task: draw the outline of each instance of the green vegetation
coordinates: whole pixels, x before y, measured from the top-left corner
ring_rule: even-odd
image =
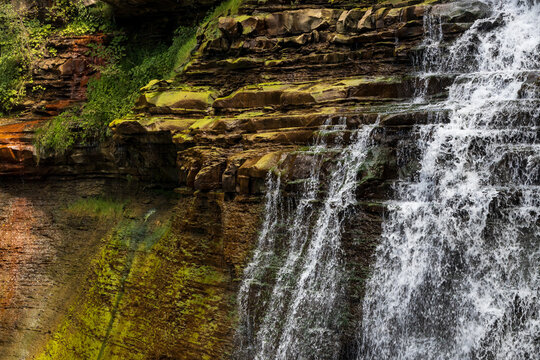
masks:
[[[46,16],[49,23],[61,24],[59,29],[61,34],[65,36],[77,36],[102,32],[109,32],[115,29],[112,23],[112,10],[105,2],[99,2],[91,7],[86,7],[82,0],[56,0],[52,6],[48,8]]]
[[[180,71],[187,61],[197,44],[196,37],[197,28],[182,27],[176,30],[174,39],[169,47],[163,44],[158,45],[153,48],[141,48],[136,45],[123,48],[121,44],[125,37],[115,37],[112,44],[107,47],[94,47],[97,55],[105,56],[109,64],[101,69],[101,77],[89,83],[87,96],[88,100],[82,107],[68,110],[54,119],[38,133],[36,146],[40,154],[51,152],[58,154],[63,154],[75,144],[96,144],[106,139],[109,134],[108,124],[131,113],[135,101],[139,95],[139,89],[153,79],[160,79],[173,77],[176,72]],[[199,29],[217,28],[217,17],[237,12],[241,0],[230,0],[221,4],[204,19]]]
[[[199,27],[181,27],[175,33],[172,42],[143,47],[135,42],[130,42],[120,29],[115,29],[109,7],[101,2],[89,7],[85,7],[82,0],[55,0],[52,5],[39,13],[27,14],[15,11],[10,4],[1,5],[0,12],[0,113],[8,113],[16,108],[31,87],[32,62],[47,54],[55,55],[56,49],[47,46],[48,39],[53,36],[74,36],[86,34],[104,32],[112,34],[111,41],[105,46],[95,44],[91,50],[91,54],[105,59],[106,65],[99,68],[101,76],[89,82],[87,94],[88,101],[81,106],[72,107],[53,119],[48,124],[38,131],[35,144],[40,156],[53,153],[59,155],[64,154],[76,144],[95,145],[105,140],[110,134],[109,123],[130,114],[135,101],[139,95],[139,89],[153,79],[171,78],[183,69],[197,45],[197,32],[204,32],[209,39],[217,32],[217,20],[220,16],[236,14],[242,0],[226,0],[208,14]],[[36,91],[44,90],[34,86]]]
[[[31,33],[28,28],[24,25],[23,20],[10,4],[0,4],[0,114],[11,110],[25,94],[25,82],[30,79],[29,65],[33,57],[33,53],[29,38]]]
[[[93,51],[107,58],[108,64],[100,69],[101,74],[100,78],[89,82],[87,94],[88,101],[80,107],[69,109],[52,120],[38,134],[36,145],[40,153],[53,152],[60,154],[64,153],[76,143],[85,144],[95,144],[104,140],[108,135],[108,124],[114,120],[130,114],[135,101],[139,95],[139,89],[152,79],[168,77],[180,56],[184,51],[185,45],[195,32],[193,28],[179,28],[172,44],[168,46],[162,44],[150,49],[133,46],[123,47],[120,41],[125,37],[117,37],[107,48],[95,46]]]
[[[47,46],[48,39],[58,35],[69,36],[100,32],[107,32],[112,30],[110,9],[103,3],[99,3],[91,8],[85,7],[82,0],[55,0],[50,7],[36,14],[35,12],[16,11],[11,4],[4,2],[0,4],[0,114],[6,114],[15,109],[27,92],[32,83],[32,64],[47,53],[54,54],[56,50]]]
[[[94,216],[103,217],[111,219],[117,218],[123,213],[126,203],[122,201],[99,197],[92,197],[88,198],[82,198],[67,206],[66,210],[67,212],[77,216]]]
[[[226,276],[210,266],[200,264],[199,256],[185,247],[186,239],[169,226],[159,225],[140,220],[123,220],[103,239],[101,250],[92,263],[88,275],[79,295],[71,306],[68,313],[37,359],[71,359],[75,358],[96,359],[146,359],[155,354],[180,353],[188,352],[185,358],[200,358],[196,348],[205,349],[201,359],[216,359],[211,354],[221,353],[223,344],[220,340],[221,326],[228,326],[232,320],[229,316],[232,305],[225,309],[222,304],[228,304],[227,298],[229,294],[223,290],[227,281]]]

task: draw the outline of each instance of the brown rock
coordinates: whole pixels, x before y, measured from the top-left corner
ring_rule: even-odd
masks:
[[[289,35],[312,32],[314,30],[321,29],[328,26],[335,21],[334,18],[334,11],[325,9],[306,9],[304,10],[298,10],[281,12],[268,15],[265,17],[265,21],[268,34],[272,36]]]
[[[358,22],[357,26],[356,27],[358,31],[362,32],[371,30],[375,29],[376,25],[376,20],[371,7],[363,16]]]
[[[212,190],[221,189],[222,179],[222,174],[225,167],[225,163],[221,162],[217,162],[219,163],[214,163],[208,166],[203,167],[195,176],[193,185],[195,189],[200,190]]]
[[[357,9],[352,9],[348,11],[344,11],[341,15],[336,25],[336,32],[343,34],[356,31],[360,18],[361,20],[367,11],[361,8],[355,8]]]
[[[218,23],[218,27],[220,31],[230,38],[234,38],[242,34],[242,26],[235,18],[231,17],[220,17]]]
[[[280,105],[305,105],[317,102],[316,101],[312,94],[306,92],[296,91],[291,92],[285,92],[281,95],[280,100]]]

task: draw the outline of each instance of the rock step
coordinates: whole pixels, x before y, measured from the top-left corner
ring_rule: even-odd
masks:
[[[263,110],[269,108],[283,108],[288,110],[300,107],[329,106],[346,102],[352,102],[358,104],[370,102],[375,103],[382,101],[395,101],[399,99],[409,99],[416,96],[419,88],[425,87],[424,96],[430,96],[444,94],[444,90],[453,80],[447,76],[433,76],[428,79],[411,76],[382,76],[373,76],[354,77],[316,81],[259,83],[245,86],[235,90],[228,94],[206,87],[192,88],[188,90],[182,87],[176,88],[172,83],[165,87],[160,85],[153,87],[148,85],[137,102],[139,111],[154,114],[182,115],[199,119],[206,114],[224,115],[249,110]]]
[[[340,1],[321,7],[322,2],[309,1],[293,4],[282,2],[265,2],[273,8],[260,11],[245,5],[241,15],[219,18],[218,30],[200,39],[200,45],[193,59],[177,79],[195,85],[217,85],[231,90],[247,84],[268,81],[312,80],[318,77],[351,76],[357,74],[381,74],[404,73],[412,64],[412,60],[424,34],[424,15],[430,14],[442,22],[440,27],[448,40],[467,30],[475,19],[486,15],[488,8],[480,1],[460,1],[449,6],[438,1],[392,1],[367,7],[359,3],[352,9],[347,6],[353,3]],[[266,5],[256,4],[259,9]]]
[[[283,112],[279,111],[258,112],[248,111],[232,116],[211,116],[199,119],[152,116],[141,116],[130,118],[120,119],[111,124],[112,130],[119,135],[132,135],[153,133],[157,134],[170,132],[174,135],[181,135],[185,137],[205,135],[233,134],[249,134],[287,129],[320,129],[329,121],[333,124],[339,124],[343,118],[348,129],[354,129],[363,124],[373,124],[378,120],[382,126],[411,126],[415,124],[430,123],[432,119],[439,119],[433,114],[445,112],[431,110],[406,108],[401,112],[386,113],[390,109],[395,110],[396,104],[388,104],[384,106],[375,106],[371,103],[366,107],[359,106],[339,107],[314,107],[308,112],[303,109],[292,110]]]
[[[33,162],[34,150],[32,142],[33,136],[33,129],[39,121],[28,122],[0,121],[0,174],[16,172]]]

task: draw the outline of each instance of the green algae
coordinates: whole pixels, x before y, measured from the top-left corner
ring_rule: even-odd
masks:
[[[219,245],[211,238],[194,239],[183,234],[173,227],[152,220],[151,216],[139,218],[133,219],[120,219],[110,234],[103,238],[100,250],[93,260],[80,293],[69,309],[65,317],[36,360],[50,359],[141,359],[171,356],[181,359],[217,359],[216,354],[223,354],[224,340],[223,331],[230,327],[234,313],[228,305],[230,293],[226,291],[229,276],[203,259]],[[100,199],[84,199],[67,207],[76,214],[112,214],[100,209],[105,208],[119,209],[116,205]]]
[[[220,120],[220,118],[218,117],[207,117],[200,119],[193,123],[190,127],[191,130],[208,129],[210,128]]]
[[[188,134],[184,133],[178,133],[173,136],[173,140],[176,142],[180,142],[193,141],[194,138]]]
[[[109,218],[117,218],[123,213],[126,203],[125,201],[116,200],[102,197],[91,197],[80,199],[68,205],[65,209],[66,212],[72,215],[79,216],[93,216]]]
[[[216,92],[210,89],[206,88],[201,89],[197,88],[193,88],[189,89],[172,89],[167,91],[151,92],[145,94],[146,100],[149,104],[152,104],[158,107],[168,106],[169,107],[178,107],[178,104],[182,104],[185,103],[187,108],[193,107],[197,109],[204,109],[212,104],[217,94]]]

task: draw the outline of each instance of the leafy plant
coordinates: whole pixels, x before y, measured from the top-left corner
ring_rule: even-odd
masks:
[[[167,46],[163,44],[150,48],[142,48],[135,46],[124,47],[125,37],[120,36],[108,46],[94,46],[91,50],[93,55],[97,55],[106,58],[108,65],[100,68],[100,77],[89,82],[87,93],[87,101],[80,109],[70,109],[51,120],[48,125],[39,131],[36,142],[36,147],[41,155],[48,153],[63,154],[77,143],[85,145],[96,144],[106,139],[109,134],[108,124],[114,120],[130,114],[134,103],[139,95],[139,89],[153,79],[168,77],[176,63],[178,56],[187,41],[192,38],[195,32],[195,28],[179,28],[171,45]]]
[[[55,34],[59,33],[65,36],[81,35],[103,31],[112,31],[110,8],[105,3],[99,2],[91,8],[84,6],[83,0],[56,0],[47,9],[44,19],[19,12],[9,3],[0,3],[0,113],[9,113],[20,101],[26,94],[26,85],[32,82],[32,64],[47,53],[53,56],[56,54],[56,49],[46,46],[49,38]]]
[[[106,32],[112,30],[112,14],[111,9],[105,2],[99,2],[91,7],[87,7],[82,0],[55,0],[47,10],[45,18],[48,23],[54,24],[61,29],[60,33],[65,36],[78,36],[91,33],[102,32]]]
[[[74,135],[72,134],[74,130],[72,126],[76,121],[77,117],[75,112],[73,110],[69,110],[62,113],[56,117],[46,125],[46,127],[42,128],[37,131],[37,147],[45,149],[54,149],[56,153],[63,153],[74,145],[75,139]]]
[[[199,27],[182,27],[176,30],[175,35],[170,45],[160,44],[151,48],[142,48],[136,45],[126,46],[126,37],[117,32],[107,46],[97,45],[91,46],[91,55],[107,59],[107,65],[99,69],[101,73],[100,78],[90,81],[87,93],[88,101],[79,109],[69,111],[52,120],[37,136],[36,147],[41,155],[53,152],[57,154],[64,153],[76,144],[90,145],[95,144],[106,139],[109,134],[109,124],[114,120],[130,114],[135,101],[139,95],[139,89],[153,79],[170,78],[184,66],[197,44],[196,36],[197,32],[207,31],[211,28],[217,30],[217,19],[221,16],[230,15],[237,12],[242,0],[227,0],[210,12]],[[66,12],[66,16],[81,16],[79,11]],[[56,0],[60,3],[68,0]]]
[[[24,25],[23,20],[10,4],[0,4],[0,113],[8,112],[17,104],[18,100],[25,95],[25,88],[24,83],[30,76],[28,69],[32,56],[31,46],[28,32]]]

